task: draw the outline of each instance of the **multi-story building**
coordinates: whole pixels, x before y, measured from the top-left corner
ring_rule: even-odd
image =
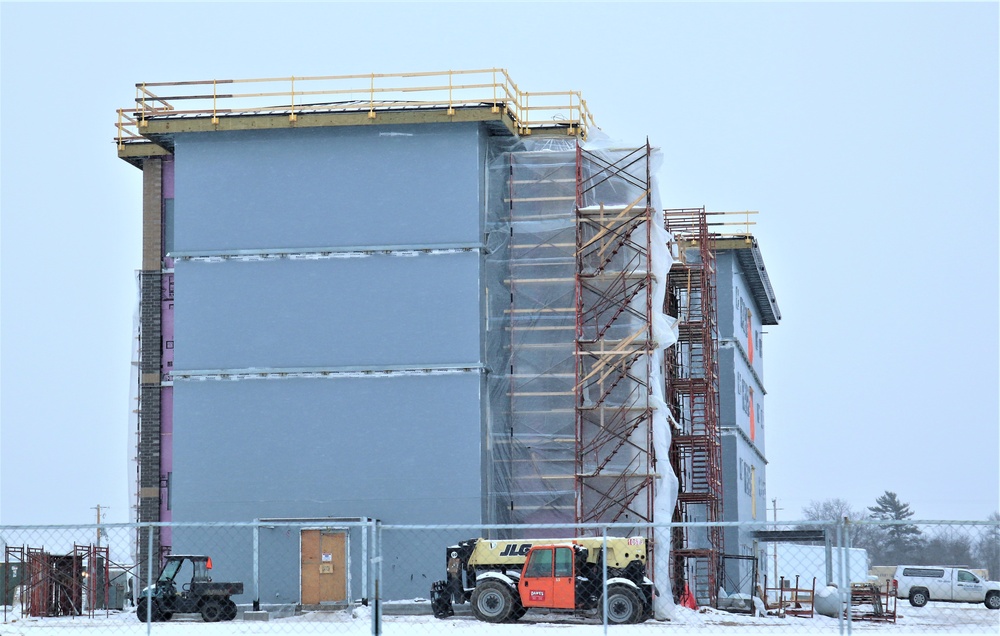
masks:
[[[263,80],[239,95],[217,81],[137,85],[136,108],[119,111],[119,155],[143,171],[143,230],[138,367],[137,520],[185,522],[269,520],[274,525],[226,540],[226,550],[249,552],[252,544],[281,557],[261,583],[258,598],[305,604],[334,603],[365,595],[355,589],[362,540],[350,520],[375,519],[397,524],[636,523],[668,521],[674,502],[663,499],[666,460],[657,469],[653,430],[666,426],[662,357],[675,338],[663,317],[666,271],[671,267],[652,171],[653,148],[585,142],[592,119],[578,93],[547,94],[551,105],[520,91],[503,71],[389,76]],[[391,568],[391,583],[398,597],[426,595],[428,582],[441,576],[441,547],[459,537],[442,534]],[[330,568],[346,578],[331,597],[316,596],[314,583],[299,577],[318,550],[354,566]],[[152,537],[153,550],[214,551],[220,538],[166,526]],[[238,581],[251,579],[249,558],[217,559]],[[314,521],[291,537],[281,531],[280,520]],[[139,541],[140,559],[150,543]]]
[[[757,241],[753,236],[717,240],[718,301],[720,393],[720,428],[722,447],[725,521],[763,521],[767,520],[766,476],[764,356],[764,327],[778,324],[781,316]],[[731,526],[725,528],[726,554],[757,557],[764,564],[764,546],[755,543],[748,529]]]

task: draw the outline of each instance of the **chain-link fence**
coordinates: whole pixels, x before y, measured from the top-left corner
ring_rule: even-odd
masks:
[[[1000,584],[988,580],[1000,578],[1000,522],[847,521],[779,523],[721,523],[725,553],[697,544],[710,524],[698,523],[645,526],[403,526],[356,518],[261,520],[250,523],[115,524],[98,526],[0,526],[3,560],[0,570],[0,634],[145,634],[165,632],[213,634],[309,633],[414,635],[461,632],[508,636],[559,627],[580,634],[626,634],[673,628],[688,633],[842,633],[887,631],[909,633],[1000,633]]]

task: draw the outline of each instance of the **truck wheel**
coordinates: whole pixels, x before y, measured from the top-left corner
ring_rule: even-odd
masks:
[[[237,617],[238,613],[238,609],[235,603],[230,599],[226,599],[223,610],[223,616],[222,620],[227,621],[232,621]]]
[[[471,600],[473,612],[478,620],[487,622],[498,623],[508,620],[514,609],[513,593],[507,585],[499,581],[487,581],[478,585],[473,593]]]
[[[137,601],[136,608],[136,618],[142,622],[147,622],[147,598],[141,598]],[[165,620],[157,602],[153,599],[150,610],[149,615],[152,622],[157,622]]]
[[[202,617],[205,622],[217,622],[223,619],[224,609],[221,603],[215,600],[209,600],[204,602],[201,608],[201,613]]]
[[[909,599],[910,604],[915,607],[922,607],[926,605],[929,599],[927,592],[921,589],[917,589],[910,592]]]
[[[642,612],[642,604],[633,590],[622,585],[613,585],[608,588],[607,609],[607,624],[630,624],[638,622]],[[600,607],[603,613],[604,604],[602,599]]]
[[[509,621],[515,622],[521,618],[526,614],[527,610],[520,602],[516,602],[513,611],[512,610]]]
[[[988,609],[995,610],[1000,609],[1000,592],[992,591],[986,595],[985,601],[985,605]]]

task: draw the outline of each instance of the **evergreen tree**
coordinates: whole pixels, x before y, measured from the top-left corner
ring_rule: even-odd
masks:
[[[883,525],[885,532],[885,548],[881,556],[886,565],[897,565],[908,562],[913,562],[919,558],[919,549],[922,543],[921,531],[916,525],[901,523]],[[887,491],[876,499],[876,505],[868,508],[873,519],[898,522],[905,521],[915,515],[908,504],[900,501],[896,493],[890,491]]]

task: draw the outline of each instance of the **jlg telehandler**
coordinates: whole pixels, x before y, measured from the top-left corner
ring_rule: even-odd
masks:
[[[470,539],[448,548],[447,559],[448,579],[433,584],[431,596],[435,617],[444,618],[454,614],[452,600],[459,603],[470,601],[475,618],[488,622],[516,621],[532,608],[548,611],[563,610],[586,614],[603,613],[605,606],[603,595],[605,565],[601,559],[603,538],[574,538],[572,539],[504,540]],[[613,624],[626,624],[644,621],[651,616],[655,590],[652,582],[645,576],[646,558],[645,539],[641,537],[619,538],[610,536],[607,540],[607,622]]]

